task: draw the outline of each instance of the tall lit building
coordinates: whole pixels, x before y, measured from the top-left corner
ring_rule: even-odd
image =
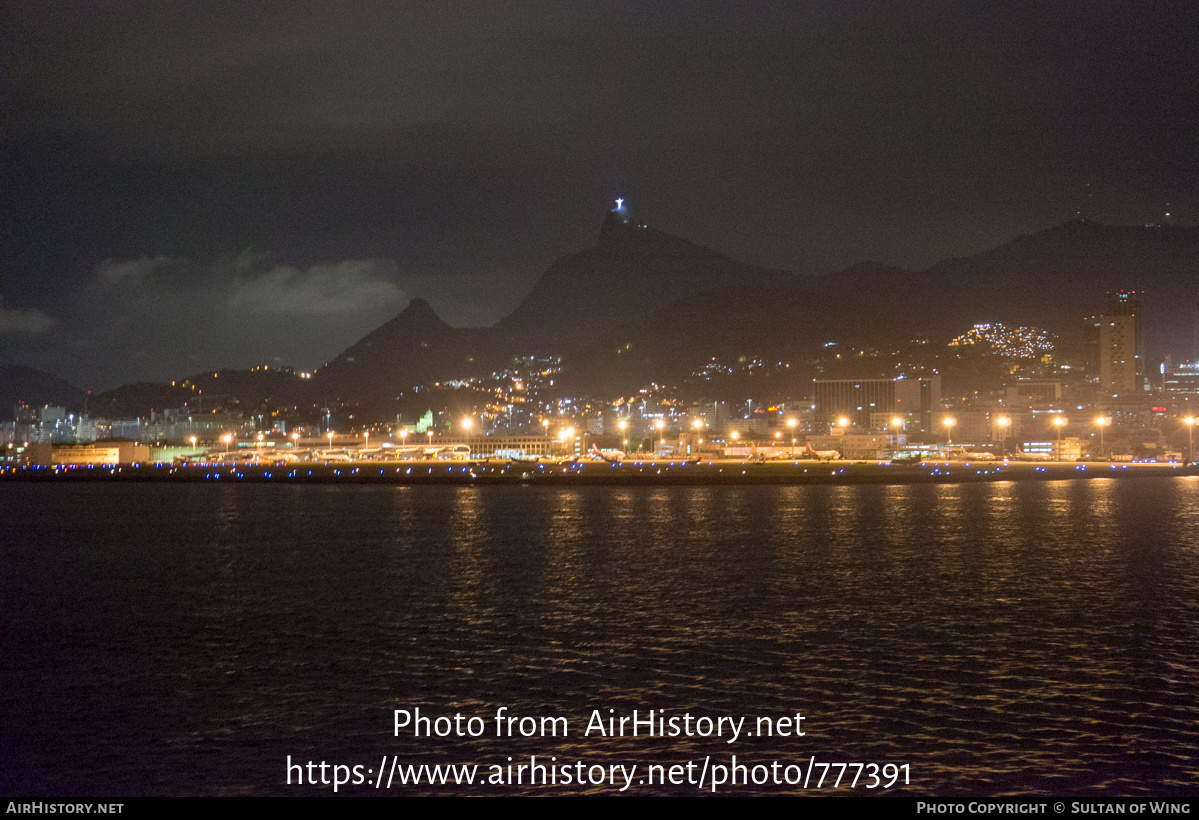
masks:
[[[1127,397],[1137,394],[1137,377],[1135,347],[1135,317],[1103,316],[1098,319],[1098,336],[1099,378],[1101,394],[1106,397]]]
[[[1101,316],[1093,316],[1087,319],[1089,344],[1091,348],[1092,372],[1098,372],[1100,395],[1105,399],[1125,399],[1144,394],[1147,388],[1144,331],[1143,292],[1119,291],[1108,295],[1107,313]]]
[[[1117,291],[1108,295],[1107,317],[1131,318],[1133,355],[1136,376],[1144,379],[1147,375],[1147,359],[1145,347],[1145,317],[1143,299],[1144,291]]]

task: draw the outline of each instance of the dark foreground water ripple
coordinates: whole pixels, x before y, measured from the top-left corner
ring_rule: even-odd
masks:
[[[520,763],[532,755],[589,765],[718,762],[876,761],[910,765],[909,795],[1194,795],[1199,774],[1199,478],[939,486],[564,488],[7,485],[0,490],[3,727],[0,789],[6,795],[278,794],[330,790],[287,785],[286,758],[377,767],[385,754],[416,763]],[[803,738],[608,738],[582,735],[593,709],[721,716],[805,716]],[[392,710],[419,707],[425,714],[486,716],[489,735],[475,739],[392,737]],[[492,718],[500,705],[514,715],[566,716],[569,737],[496,739]],[[392,793],[485,792],[485,787],[393,787]],[[724,791],[801,792],[801,788],[768,784]],[[695,786],[635,787],[630,792],[695,792]],[[495,789],[502,793],[569,792],[524,785]]]

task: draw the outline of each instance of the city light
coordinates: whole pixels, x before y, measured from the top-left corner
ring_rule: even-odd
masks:
[[[955,338],[949,342],[949,347],[962,347],[976,345],[984,346],[1001,356],[1011,358],[1034,358],[1053,351],[1054,346],[1049,333],[1041,328],[1021,327],[1010,328],[1000,323],[976,324],[969,332]]]
[[[1006,458],[1006,449],[1005,445],[1007,429],[1011,424],[1011,419],[1006,416],[1001,416],[995,419],[1000,431],[1000,456]]]
[[[1102,416],[1095,419],[1095,424],[1099,427],[1100,437],[1100,454],[1102,457],[1105,453],[1104,440],[1104,431],[1105,427],[1111,424],[1111,418],[1104,416]]]

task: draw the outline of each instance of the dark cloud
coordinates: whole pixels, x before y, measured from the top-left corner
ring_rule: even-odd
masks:
[[[1079,215],[1123,224],[1163,218],[1197,222],[1199,100],[1191,88],[1199,70],[1199,8],[1191,4],[1044,4],[1018,8],[980,4],[908,7],[846,4],[612,3],[599,6],[357,3],[298,8],[263,4],[21,4],[2,7],[4,132],[0,137],[0,275],[8,300],[55,317],[88,286],[103,259],[229,259],[246,247],[269,250],[281,271],[255,286],[289,285],[289,293],[318,293],[322,282],[294,278],[356,259],[386,260],[371,280],[428,299],[455,324],[491,324],[516,304],[551,259],[593,242],[605,203],[626,196],[639,218],[747,261],[804,273],[828,271],[866,258],[916,267],[983,249]],[[211,298],[229,299],[226,280],[212,281]],[[196,265],[190,276],[219,276],[211,266]]]
[[[206,264],[162,256],[132,260],[108,260],[98,265],[90,282],[65,304],[63,319],[52,328],[39,325],[35,311],[0,311],[0,328],[40,330],[40,338],[13,344],[35,365],[57,372],[85,387],[103,389],[120,382],[145,379],[168,380],[209,369],[279,363],[311,371],[361,336],[361,328],[379,325],[404,307],[409,297],[390,280],[396,274],[390,261],[354,260],[302,268],[274,263],[263,254],[245,253]]]

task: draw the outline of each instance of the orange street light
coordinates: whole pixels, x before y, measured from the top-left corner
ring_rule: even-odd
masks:
[[[1104,439],[1104,435],[1105,427],[1111,425],[1111,417],[1102,416],[1095,419],[1095,424],[1099,427],[1100,439],[1100,453],[1101,457],[1105,454]]]

